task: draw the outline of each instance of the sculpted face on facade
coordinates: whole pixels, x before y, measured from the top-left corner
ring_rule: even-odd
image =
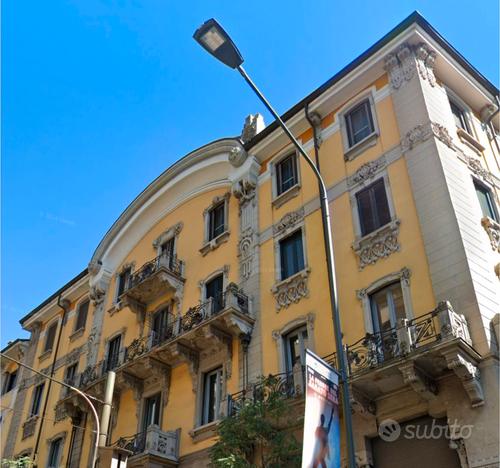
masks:
[[[103,399],[107,370],[116,372],[109,445],[130,450],[128,466],[207,466],[219,419],[237,412],[243,400],[266,394],[256,383],[261,375],[273,375],[300,413],[303,406],[302,354],[307,347],[336,366],[317,184],[274,123],[265,130],[260,115],[248,116],[240,138],[220,140],[195,150],[163,173],[132,202],[103,238],[83,275],[67,284],[60,296],[68,300],[60,347],[45,350],[49,325],[62,313],[55,296],[23,319],[23,326],[31,331],[31,340],[21,348],[24,362],[48,373],[55,354],[55,376]],[[455,466],[488,467],[498,463],[498,426],[490,416],[498,411],[497,367],[498,309],[499,221],[492,210],[487,217],[474,189],[478,182],[498,209],[498,150],[483,122],[495,111],[492,88],[470,69],[459,69],[450,48],[418,18],[411,27],[388,41],[339,81],[333,81],[307,99],[318,138],[320,166],[326,182],[332,217],[339,301],[356,439],[356,453],[362,467],[392,466],[380,450],[377,424],[385,419],[418,425],[422,416],[460,422],[453,430],[456,438],[426,452],[455,457]],[[20,411],[11,413],[8,432],[2,438],[5,457],[31,452],[43,466],[51,447],[61,443],[60,464],[71,467],[89,465],[93,424],[87,405],[72,392],[51,389],[46,417],[34,413],[35,388],[45,380],[22,371],[8,404]],[[450,106],[448,86],[471,101],[466,111],[471,135],[460,129]],[[302,110],[285,118],[308,151],[314,151],[310,125]],[[91,300],[82,333],[70,340],[81,301]],[[460,439],[458,428],[474,424],[470,438]],[[410,443],[404,456],[421,457]],[[402,453],[397,440],[389,447],[397,457]],[[39,430],[42,443],[35,447]],[[360,120],[368,129],[355,127]]]

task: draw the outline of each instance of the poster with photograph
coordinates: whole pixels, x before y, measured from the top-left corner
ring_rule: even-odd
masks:
[[[306,392],[304,427],[302,468],[340,468],[339,396],[339,378],[335,370],[324,361],[309,350],[306,350],[306,371],[305,394]]]

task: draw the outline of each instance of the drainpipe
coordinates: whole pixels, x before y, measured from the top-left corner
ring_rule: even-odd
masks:
[[[66,322],[66,317],[70,304],[70,300],[66,299],[61,300],[61,295],[59,295],[57,301],[57,305],[61,308],[63,312],[55,349],[49,375],[51,378],[54,377],[55,371],[55,366],[57,359],[62,333],[63,328]],[[45,398],[42,414],[40,420],[40,425],[38,431],[33,454],[34,465],[37,466],[37,459],[39,447],[43,426],[45,419],[51,389],[53,380],[49,378],[49,381]]]

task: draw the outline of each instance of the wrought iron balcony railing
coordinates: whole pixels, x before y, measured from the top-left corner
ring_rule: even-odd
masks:
[[[434,344],[443,342],[447,340],[459,339],[471,346],[471,341],[466,320],[464,316],[455,312],[448,301],[438,303],[438,307],[429,313],[411,320],[402,319],[397,327],[385,330],[380,333],[371,333],[352,344],[344,346],[347,365],[348,378],[352,378],[374,369],[379,368],[392,361],[432,347]],[[235,414],[247,399],[265,398],[271,388],[277,389],[289,396],[295,396],[303,393],[303,370],[299,367],[298,371],[295,367],[292,372],[270,376],[264,380],[273,385],[259,383],[251,385],[249,388],[228,396],[228,415]],[[322,358],[333,367],[337,369],[337,360],[336,353],[332,353]]]
[[[157,425],[150,425],[146,431],[131,436],[119,438],[113,445],[133,452],[131,456],[142,454],[149,454],[158,457],[166,458],[175,462],[179,459],[179,440],[180,430],[170,431],[162,431]]]
[[[149,278],[158,271],[163,268],[179,278],[183,277],[184,273],[184,262],[178,259],[176,255],[172,255],[167,253],[163,253],[152,260],[147,262],[138,270],[132,274],[130,276],[124,292],[133,288]]]
[[[78,387],[81,388],[87,387],[105,376],[109,370],[113,370],[121,366],[124,362],[126,354],[126,349],[122,348],[119,352],[109,356],[93,365],[88,365],[79,376],[75,376],[74,380]]]
[[[160,330],[151,330],[147,335],[136,339],[126,348],[124,358],[125,363],[129,362],[151,351],[153,348],[161,346],[177,338],[202,325],[209,320],[226,310],[232,308],[242,314],[249,315],[249,301],[247,296],[238,288],[236,284],[232,283],[227,287],[225,292],[215,297],[202,302],[195,306],[188,309],[184,315],[179,315],[175,316],[169,313],[167,317],[167,325]]]

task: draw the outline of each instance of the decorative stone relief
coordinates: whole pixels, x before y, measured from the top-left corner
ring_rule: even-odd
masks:
[[[496,185],[492,174],[486,169],[482,166],[481,161],[477,158],[463,154],[461,155],[465,160],[468,167],[473,174],[479,178],[492,185]]]
[[[245,118],[245,122],[241,134],[241,140],[245,143],[249,141],[265,128],[264,120],[262,114],[256,113],[258,114],[250,114]]]
[[[241,166],[246,160],[248,156],[248,154],[243,147],[235,147],[231,149],[228,159],[231,165],[236,168]]]
[[[392,88],[397,90],[406,82],[410,81],[415,74],[415,69],[417,69],[419,74],[424,80],[428,81],[430,85],[434,87],[436,83],[434,72],[434,65],[436,53],[429,48],[426,43],[421,43],[416,46],[412,46],[407,43],[403,43],[396,51],[386,55],[384,68],[389,75]]]
[[[96,285],[91,286],[89,296],[94,306],[95,307],[96,307],[102,303],[104,299],[106,291],[98,284],[94,284]]]
[[[153,241],[153,247],[156,249],[160,248],[161,245],[165,242],[173,237],[177,236],[182,231],[183,227],[183,223],[179,222],[165,231]]]
[[[238,247],[239,252],[238,255],[240,259],[240,276],[244,279],[248,279],[252,273],[253,254],[253,250],[255,245],[255,234],[252,228],[249,228],[242,232]]]
[[[350,404],[352,413],[355,413],[365,417],[375,416],[376,412],[376,403],[372,400],[371,400],[359,391],[350,385]]]
[[[276,308],[278,312],[283,308],[288,308],[291,304],[299,302],[303,297],[307,297],[309,295],[308,284],[308,280],[310,269],[308,268],[274,285],[271,290],[276,300]]]
[[[423,80],[428,80],[429,84],[434,87],[436,84],[436,80],[434,74],[434,66],[436,55],[436,53],[429,48],[428,45],[422,42],[414,48],[414,52],[417,64],[417,68],[419,73]]]
[[[480,371],[465,353],[460,350],[453,349],[443,352],[448,368],[454,372],[461,381],[464,388],[470,399],[472,407],[476,407],[484,405],[484,398],[483,391],[480,379]]]
[[[380,229],[361,238],[353,243],[352,248],[354,252],[359,258],[359,269],[361,270],[368,265],[376,263],[379,259],[384,258],[395,252],[400,251],[400,246],[398,239],[400,220],[394,220]]]
[[[273,233],[276,237],[276,235],[280,235],[292,228],[298,223],[304,219],[304,208],[300,208],[299,210],[287,213],[273,226]]]
[[[359,183],[365,182],[371,179],[381,170],[387,165],[385,157],[378,158],[379,159],[365,163],[352,175],[347,179],[347,185],[351,186],[355,185]]]
[[[257,182],[248,178],[242,178],[235,183],[232,188],[233,195],[239,200],[240,207],[245,204],[254,199]]]
[[[453,142],[447,128],[440,124],[435,122],[431,122],[431,126],[432,132],[438,139],[449,147],[454,148]]]
[[[484,217],[481,221],[483,227],[488,235],[492,249],[500,254],[500,224],[488,217]]]

